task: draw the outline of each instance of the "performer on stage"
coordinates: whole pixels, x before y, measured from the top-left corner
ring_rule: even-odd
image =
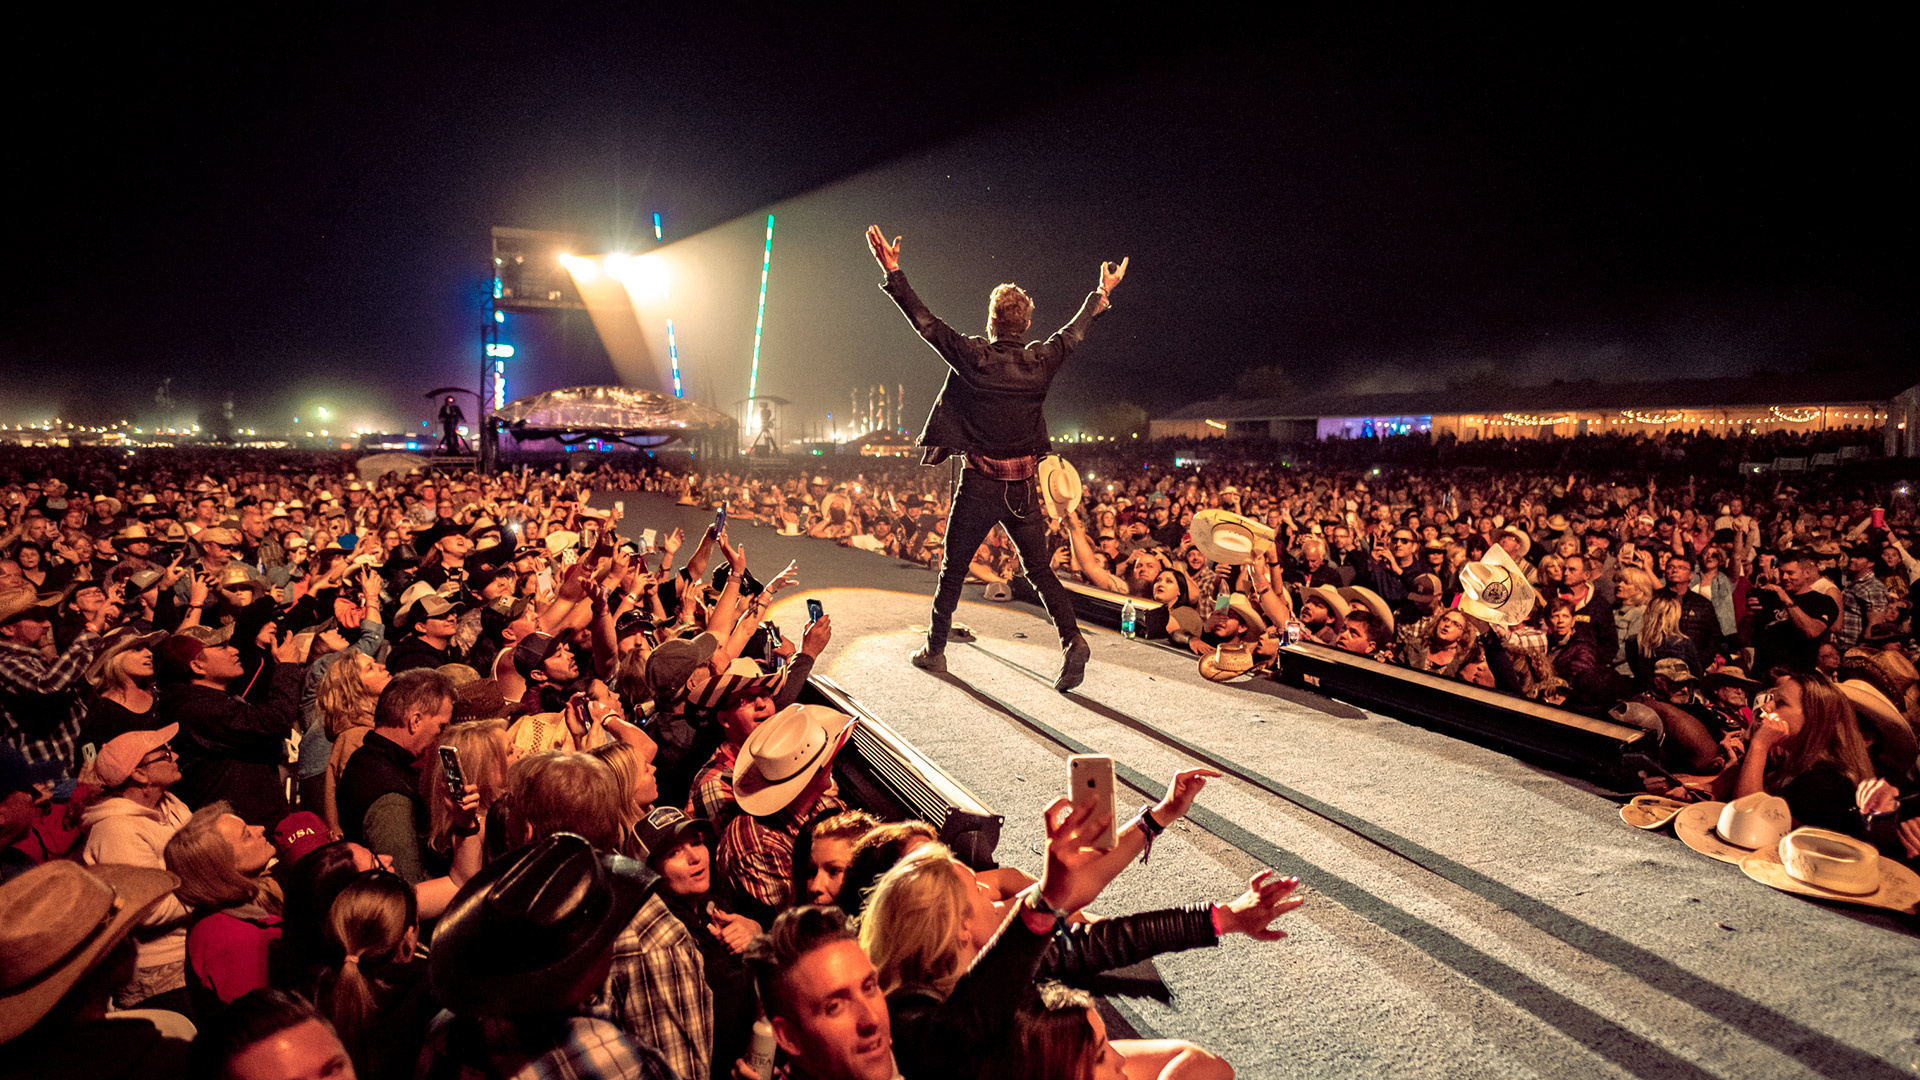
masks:
[[[465,422],[464,411],[456,404],[454,396],[448,395],[437,415],[443,426],[443,439],[441,445],[441,453],[449,455],[458,455],[466,451],[458,431],[459,425]]]
[[[1018,551],[1027,577],[1039,593],[1058,630],[1065,660],[1055,688],[1068,691],[1081,683],[1090,648],[1079,632],[1070,596],[1047,564],[1045,511],[1034,481],[1039,458],[1051,451],[1043,411],[1049,386],[1070,353],[1082,342],[1093,319],[1108,307],[1110,293],[1122,281],[1128,262],[1101,264],[1099,288],[1089,295],[1074,319],[1043,342],[1026,344],[1033,302],[1016,284],[1001,284],[991,294],[986,338],[962,335],[931,314],[914,293],[899,268],[900,237],[889,244],[877,225],[867,231],[869,247],[887,275],[883,286],[920,334],[951,368],[919,439],[927,466],[960,454],[964,464],[948,524],[940,582],[933,604],[926,645],[909,658],[917,668],[945,672],[944,649],[970,560],[995,524],[1003,525]]]

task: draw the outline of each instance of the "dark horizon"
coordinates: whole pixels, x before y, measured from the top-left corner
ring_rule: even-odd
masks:
[[[971,331],[995,282],[1018,279],[1037,295],[1039,334],[1069,317],[1102,258],[1133,257],[1133,272],[1053,397],[1056,429],[1109,401],[1162,410],[1225,393],[1255,367],[1303,390],[1417,389],[1490,374],[1522,382],[1913,368],[1903,129],[1891,35],[1851,26],[1731,31],[1709,19],[1660,27],[1424,24],[1119,26],[1089,36],[1077,16],[1038,16],[1011,41],[983,21],[898,12],[855,25],[818,17],[522,15],[507,20],[365,13],[324,26],[255,26],[242,48],[214,46],[215,23],[128,28],[93,54],[82,78],[47,56],[14,70],[26,183],[0,421],[155,416],[154,389],[170,378],[177,414],[198,418],[232,394],[238,426],[266,426],[316,406],[417,424],[431,387],[475,382],[487,230],[494,225],[563,229],[651,247],[651,213],[663,212],[670,245],[722,281],[686,284],[682,356],[693,390],[725,406],[744,394],[752,312],[737,301],[759,256],[729,239],[770,211],[782,215],[773,255],[761,391],[795,399],[790,428],[844,404],[853,384],[904,385],[915,425],[937,386],[940,366],[882,297],[857,231],[870,221],[908,238],[903,265],[936,313]],[[509,320],[511,395],[618,378],[584,318]]]

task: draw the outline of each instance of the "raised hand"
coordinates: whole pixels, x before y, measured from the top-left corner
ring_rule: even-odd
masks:
[[[1222,777],[1224,773],[1204,767],[1194,767],[1178,771],[1170,782],[1165,796],[1153,809],[1155,821],[1165,826],[1187,815],[1208,779]]]
[[[885,235],[877,225],[871,225],[867,231],[866,236],[870,249],[883,269],[890,273],[899,269],[899,256],[902,237],[896,236],[890,246],[886,240]]]
[[[1116,266],[1109,262],[1102,262],[1100,273],[1101,288],[1109,294],[1120,284],[1123,279],[1127,269],[1129,258],[1124,256],[1120,263]]]
[[[1299,883],[1298,877],[1282,877],[1272,870],[1263,870],[1252,879],[1248,891],[1220,909],[1223,932],[1239,932],[1260,941],[1276,941],[1286,937],[1286,932],[1269,928],[1274,919],[1301,906],[1303,899],[1288,899]]]
[[[1099,814],[1096,802],[1090,800],[1078,806],[1061,797],[1046,809],[1043,820],[1048,836],[1045,870],[1038,886],[1042,900],[1050,907],[1064,911],[1078,911],[1096,898],[1118,868],[1102,869],[1101,864],[1108,851],[1091,846],[1103,835],[1111,815]]]

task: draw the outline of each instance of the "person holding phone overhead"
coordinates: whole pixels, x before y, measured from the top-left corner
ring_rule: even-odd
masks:
[[[964,465],[949,521],[939,586],[934,599],[926,644],[909,658],[915,666],[933,672],[945,672],[944,648],[971,559],[996,523],[1005,529],[1018,551],[1025,571],[1056,625],[1065,659],[1055,688],[1065,692],[1081,684],[1090,650],[1078,628],[1070,596],[1049,567],[1045,543],[1046,523],[1035,480],[1039,458],[1051,451],[1043,411],[1049,387],[1066,360],[1084,339],[1093,319],[1108,308],[1110,293],[1122,282],[1128,262],[1101,264],[1098,287],[1087,297],[1073,320],[1042,342],[1026,343],[1034,306],[1028,294],[1014,283],[1001,284],[991,293],[986,337],[962,335],[933,315],[913,292],[899,266],[901,238],[889,242],[877,225],[866,233],[869,248],[887,275],[882,287],[950,369],[918,441],[926,449],[922,464],[937,465],[958,454]]]

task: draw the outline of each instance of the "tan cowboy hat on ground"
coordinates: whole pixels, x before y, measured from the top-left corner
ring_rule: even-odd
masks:
[[[1189,527],[1192,542],[1210,561],[1225,565],[1243,565],[1253,562],[1264,548],[1270,546],[1275,537],[1274,531],[1250,519],[1226,510],[1209,508],[1196,512]]]
[[[1351,607],[1363,607],[1371,612],[1382,622],[1386,636],[1390,640],[1395,632],[1396,623],[1391,609],[1380,595],[1365,586],[1347,586],[1339,590],[1340,595],[1348,600]]]
[[[1657,830],[1672,821],[1687,805],[1676,800],[1652,794],[1635,795],[1629,802],[1621,807],[1619,814],[1623,822],[1643,830]]]
[[[1250,674],[1257,663],[1251,647],[1230,648],[1222,646],[1199,660],[1199,670],[1203,677],[1214,682],[1230,682]]]
[[[785,708],[756,728],[741,747],[733,774],[736,801],[744,812],[759,818],[784,810],[822,769],[830,766],[834,754],[852,729],[853,718],[823,706],[796,703]]]
[[[1727,803],[1707,802],[1692,804],[1674,818],[1675,833],[1693,850],[1716,860],[1737,864],[1756,851],[1773,846],[1791,829],[1791,814],[1784,799],[1760,792]]]
[[[179,885],[179,879],[168,871],[128,865],[104,864],[89,868],[68,860],[54,860],[29,870],[0,887],[0,1044],[13,1039],[38,1023],[85,974],[142,921],[149,911]]]
[[[1744,874],[1774,888],[1819,898],[1884,908],[1912,914],[1920,912],[1920,875],[1898,862],[1881,857],[1873,846],[1850,836],[1815,828],[1800,828],[1786,835],[1779,844],[1756,852],[1739,862]]]
[[[1035,481],[1046,502],[1049,516],[1061,519],[1078,509],[1082,501],[1083,491],[1081,478],[1071,464],[1058,455],[1048,455],[1039,461]]]

